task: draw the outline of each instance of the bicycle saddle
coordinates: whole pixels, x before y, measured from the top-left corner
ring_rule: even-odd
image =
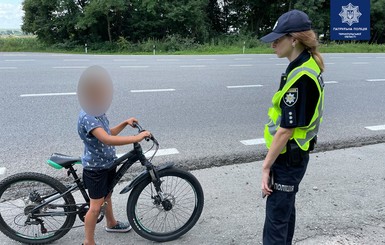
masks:
[[[75,157],[62,154],[58,153],[53,153],[50,158],[49,160],[54,162],[65,168],[68,167],[69,167],[73,164],[77,162],[81,162],[81,158],[79,157]]]

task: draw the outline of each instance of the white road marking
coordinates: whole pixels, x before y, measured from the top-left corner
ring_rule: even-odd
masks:
[[[378,125],[376,126],[371,126],[365,127],[366,129],[374,131],[385,130],[385,125]]]
[[[130,61],[137,61],[137,59],[113,59],[114,62]]]
[[[67,56],[67,57],[72,55],[68,54],[51,54],[48,56],[55,57],[62,57]]]
[[[281,66],[287,66],[289,64],[276,64],[274,65]]]
[[[239,141],[243,144],[248,146],[253,145],[265,144],[265,142],[264,138],[258,138],[256,139],[252,139]]]
[[[10,60],[4,60],[7,62],[28,62],[35,61],[35,59],[14,59]]]
[[[336,59],[342,59],[346,57],[341,57],[333,56],[329,58]]]
[[[373,57],[371,57],[356,57],[359,59],[369,59]]]
[[[357,65],[369,64],[369,62],[352,62],[352,64]]]
[[[377,57],[375,58],[381,59],[385,59],[385,57]]]
[[[139,93],[154,92],[171,92],[176,90],[174,89],[149,89],[147,90],[130,90],[130,92],[135,93]]]
[[[4,167],[0,167],[0,175],[4,175],[6,172],[6,168]]]
[[[63,59],[63,61],[68,62],[75,62],[79,61],[80,62],[89,61],[89,59]]]
[[[53,67],[53,69],[84,69],[88,67],[86,66],[55,66],[57,67]]]
[[[120,68],[149,68],[149,66],[120,66]]]
[[[166,149],[159,149],[155,156],[161,156],[172,155],[179,154],[179,151],[175,148],[170,148]],[[144,155],[147,157],[151,157],[155,152],[156,151],[152,150],[148,152]],[[125,154],[117,154],[117,156],[118,158],[124,155]]]
[[[241,88],[248,88],[259,87],[263,87],[263,85],[238,85],[234,86],[227,86],[228,89]]]
[[[202,58],[200,59],[194,59],[197,61],[214,61],[218,59],[208,58]]]
[[[14,54],[10,53],[12,54],[3,54],[0,56],[4,56],[15,57],[13,56],[24,57],[28,55],[24,54]]]
[[[156,60],[162,62],[165,61],[167,62],[168,61],[179,61],[179,59],[158,59]]]
[[[323,63],[326,65],[334,65],[336,63]]]
[[[254,65],[251,64],[235,64],[231,65],[228,66],[232,67],[250,67]]]
[[[182,65],[179,67],[184,68],[199,68],[206,67],[206,65]]]
[[[273,57],[275,58],[269,58],[269,59],[273,60],[277,60],[282,58]]]
[[[253,60],[253,58],[235,58],[234,60],[242,61],[243,60]]]
[[[13,69],[17,69],[17,67],[0,67],[1,70],[8,70],[9,68],[9,70]]]
[[[33,94],[23,94],[19,96],[21,97],[35,97],[52,96],[61,96],[72,95],[76,95],[76,92],[70,92],[66,93],[49,93]]]
[[[385,79],[366,79],[366,81],[371,82],[385,82]]]
[[[339,82],[337,81],[326,81],[323,83],[328,84],[336,84]]]

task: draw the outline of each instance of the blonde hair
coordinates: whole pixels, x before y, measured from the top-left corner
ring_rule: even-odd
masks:
[[[313,30],[309,30],[307,31],[290,33],[290,37],[291,36],[298,40],[305,48],[305,49],[309,51],[319,67],[321,71],[322,72],[323,72],[325,68],[324,64],[323,59],[320,52],[318,50],[319,43],[316,35],[314,31]]]

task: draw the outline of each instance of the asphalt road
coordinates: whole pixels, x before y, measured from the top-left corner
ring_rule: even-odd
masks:
[[[114,100],[108,115],[112,125],[132,116],[137,117],[145,128],[151,131],[159,140],[164,156],[160,156],[154,160],[160,162],[171,160],[190,169],[251,161],[261,159],[265,152],[265,147],[257,139],[263,138],[263,126],[267,119],[266,115],[272,96],[278,87],[280,75],[285,69],[288,63],[287,59],[278,59],[273,55],[216,55],[194,56],[137,56],[115,55],[78,55],[23,53],[0,53],[0,105],[1,111],[0,126],[0,173],[0,177],[22,171],[30,170],[62,175],[44,163],[53,151],[73,155],[82,155],[82,144],[76,132],[77,116],[80,108],[75,93],[78,79],[83,70],[90,65],[100,65],[109,70],[114,81]],[[385,141],[384,126],[375,131],[365,128],[369,126],[385,125],[385,115],[383,111],[385,101],[385,54],[325,54],[326,70],[324,76],[326,83],[326,90],[324,122],[320,130],[318,151]],[[130,148],[121,147],[117,150],[122,153]],[[124,131],[125,134],[134,134],[135,130]]]

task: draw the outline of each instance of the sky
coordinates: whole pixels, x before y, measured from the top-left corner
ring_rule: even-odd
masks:
[[[0,29],[21,29],[22,19],[23,13],[21,5],[23,0],[0,0]]]

